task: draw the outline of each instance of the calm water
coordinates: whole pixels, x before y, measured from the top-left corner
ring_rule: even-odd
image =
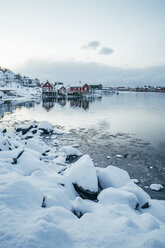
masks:
[[[10,128],[19,123],[30,120],[35,120],[37,121],[46,120],[57,126],[63,127],[68,133],[67,139],[60,138],[61,145],[78,143],[82,152],[90,154],[94,161],[95,165],[104,167],[110,164],[115,165],[128,171],[132,178],[137,178],[144,189],[154,198],[165,199],[165,190],[158,192],[151,192],[148,187],[152,183],[160,183],[164,185],[165,179],[164,175],[165,169],[165,93],[149,93],[121,92],[119,95],[115,94],[104,96],[100,99],[86,100],[73,100],[67,101],[63,100],[53,101],[45,101],[38,104],[33,102],[29,103],[16,104],[6,104],[0,105],[0,126]],[[115,158],[117,154],[122,154],[124,159]],[[111,156],[111,159],[107,160],[106,156]]]
[[[46,120],[56,125],[64,126],[68,130],[72,128],[94,128],[112,133],[112,134],[120,132],[124,133],[135,134],[137,137],[154,144],[165,144],[165,94],[161,93],[136,93],[132,92],[128,93],[123,92],[118,95],[115,94],[107,96],[103,96],[102,99],[88,100],[73,100],[71,101],[59,100],[59,102],[49,102],[49,101],[38,104],[31,103],[27,103],[23,106],[12,105],[0,106],[1,112],[8,112],[13,111],[10,116],[17,120]]]

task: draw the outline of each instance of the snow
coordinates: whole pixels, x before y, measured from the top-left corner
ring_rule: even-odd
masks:
[[[111,159],[111,156],[106,156],[107,159]]]
[[[117,154],[116,157],[119,158],[123,158],[123,155],[119,154]]]
[[[139,184],[139,180],[137,179],[131,179],[133,182],[137,184],[138,182]]]
[[[80,186],[86,190],[91,190],[89,191],[97,192],[98,190],[98,184],[97,177],[93,162],[89,156],[90,155],[83,155],[78,161],[73,164],[73,166],[66,170],[64,174],[68,179],[71,183],[75,183],[79,186]]]
[[[104,169],[102,168],[98,168],[97,170],[97,174],[99,181],[100,185],[103,189],[109,187],[115,187],[117,188],[123,186],[127,183],[130,182],[130,178],[127,172],[121,169],[114,166],[108,166],[108,167]]]
[[[78,148],[80,145],[79,144],[76,144],[72,145],[74,148]]]
[[[58,150],[58,153],[60,153],[66,156],[70,155],[74,155],[81,156],[82,154],[80,151],[72,146],[65,146],[61,148]]]
[[[21,156],[18,160],[17,166],[16,164],[15,167],[16,168],[21,171],[19,172],[26,176],[30,176],[35,170],[39,170],[42,169],[43,164],[44,163],[39,160],[39,156],[36,155],[39,155],[30,149],[26,148],[22,155]]]
[[[129,182],[124,186],[120,188],[131,193],[135,194],[138,199],[138,200],[140,207],[144,206],[144,204],[145,204],[150,200],[150,196],[141,188],[132,182],[131,181]]]
[[[108,188],[101,191],[101,192],[98,196],[99,203],[102,204],[106,204],[104,205],[111,204],[125,204],[129,206],[134,209],[136,209],[138,202],[138,200],[135,194],[125,191],[121,189],[112,188]]]
[[[158,191],[164,188],[161,184],[151,184],[150,187],[151,191],[152,190]]]
[[[39,129],[42,130],[46,130],[48,132],[53,132],[53,125],[47,121],[41,121],[38,126]]]
[[[0,132],[0,225],[0,248],[17,248],[21,247],[28,248],[34,247],[49,248],[63,247],[70,248],[84,247],[107,248],[111,247],[120,248],[142,248],[165,248],[165,201],[150,198],[148,194],[131,180],[127,172],[114,166],[110,166],[103,168],[94,167],[93,161],[88,154],[84,155],[77,149],[72,146],[61,147],[58,151],[55,147],[46,145],[43,138],[37,132],[32,134],[33,127],[24,135],[20,132],[4,133]],[[95,200],[83,199],[74,186],[74,183],[88,192],[96,192],[97,196]],[[46,122],[38,124],[49,130],[54,131],[53,127]],[[77,156],[77,160],[67,163],[66,158],[71,155]],[[143,209],[142,207],[147,202],[150,207]],[[28,135],[33,137],[30,139],[25,139]]]
[[[40,101],[41,99],[41,89],[37,87],[31,88],[26,87],[22,86],[19,83],[13,82],[12,83],[7,85],[8,86],[0,87],[0,96],[1,100],[5,100],[4,101],[8,100],[13,101],[15,100],[20,101],[26,101],[33,100]],[[9,93],[3,93],[3,91],[6,92],[11,92]]]

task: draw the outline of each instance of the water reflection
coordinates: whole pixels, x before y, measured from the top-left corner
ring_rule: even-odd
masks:
[[[43,98],[42,101],[42,107],[48,111],[50,111],[55,105],[55,103],[58,103],[61,107],[62,105],[62,107],[66,105],[66,99],[64,98]]]
[[[70,107],[76,107],[83,108],[85,110],[89,109],[89,100],[75,99],[74,100],[70,100]]]
[[[82,108],[84,110],[88,110],[89,108],[90,103],[94,102],[96,99],[91,97],[89,98],[68,98],[70,99],[62,98],[43,98],[42,101],[42,107],[47,110],[45,111],[49,111],[56,105],[54,104],[58,104],[63,107],[64,106],[67,104],[68,101],[70,107],[73,108]],[[99,97],[98,100],[101,100]]]
[[[17,109],[21,109],[22,107],[29,108],[33,108],[35,106],[35,102],[34,101],[28,102],[19,102],[15,101],[17,102],[9,101],[8,103],[8,101],[0,105],[0,119],[3,118],[5,113],[12,113]]]

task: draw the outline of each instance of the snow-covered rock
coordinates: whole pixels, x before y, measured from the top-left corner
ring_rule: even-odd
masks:
[[[44,133],[45,134],[53,133],[53,125],[47,121],[40,121],[38,125],[38,129],[42,130]]]
[[[116,157],[119,158],[123,158],[123,155],[119,154],[117,154]]]
[[[64,176],[66,177],[66,182],[67,182],[74,185],[75,190],[84,198],[88,198],[89,199],[94,197],[95,198],[97,197],[98,187],[98,182],[96,173],[94,165],[89,155],[84,155],[76,162],[69,168],[64,172]]]
[[[135,247],[156,248],[165,247],[165,217],[164,213],[165,205],[165,201],[152,200],[146,192],[135,184],[130,178],[127,172],[113,166],[105,168],[95,168],[93,162],[89,155],[84,155],[79,151],[71,146],[67,146],[56,151],[55,147],[47,145],[39,134],[38,129],[33,127],[24,135],[20,132],[0,133],[0,233],[0,247],[3,248],[35,247],[48,248],[61,247],[67,248],[102,247],[123,247],[130,248]],[[77,156],[77,160],[66,163],[66,158],[71,155]],[[137,212],[138,202],[140,207],[149,206],[149,208],[139,208]],[[98,178],[101,188],[98,187]],[[26,138],[31,135],[31,139]]]
[[[121,205],[125,204],[130,206],[131,208],[136,209],[137,209],[139,205],[138,200],[135,194],[132,193],[121,189],[112,188],[111,186],[111,188],[107,188],[102,191],[101,192],[98,196],[99,203],[102,204],[106,205],[111,204],[117,204]]]
[[[151,184],[150,187],[151,190],[158,191],[164,188],[161,184]]]
[[[70,182],[75,183],[82,187],[86,190],[88,189],[89,190],[96,192],[98,191],[98,183],[96,174],[93,162],[90,157],[89,155],[83,155],[78,161],[73,164],[70,168],[66,170],[64,175],[68,177],[72,181]]]
[[[57,155],[62,158],[63,158],[62,160],[65,164],[65,162],[69,163],[73,163],[74,162],[81,156],[82,156],[82,153],[77,149],[72,146],[65,146],[61,148],[57,151]],[[59,161],[59,158],[58,159]]]
[[[104,189],[110,187],[114,187],[116,188],[121,187],[125,185],[129,182],[130,182],[130,178],[127,172],[117,167],[113,166],[107,166],[109,167],[102,169],[104,168],[97,168],[97,174],[99,181],[99,183],[102,189]]]
[[[62,154],[66,156],[72,155],[81,156],[82,154],[80,151],[72,146],[65,146],[61,148],[58,150],[58,153]]]
[[[28,140],[26,144],[26,147],[33,150],[38,152],[42,154],[51,149],[47,146],[47,145],[35,138],[31,138],[33,139]]]
[[[138,179],[131,179],[133,183],[134,182],[135,184],[139,183],[139,180]]]
[[[30,176],[35,170],[41,170],[43,166],[43,162],[40,161],[39,157],[39,153],[36,152],[31,150],[31,149],[26,148],[22,155],[18,158],[18,162],[15,166],[22,174],[26,176]]]
[[[24,135],[31,129],[37,126],[36,123],[29,123],[31,124],[22,125],[18,127],[16,127],[16,132],[22,132],[23,136]]]
[[[144,190],[137,185],[131,181],[129,182],[124,186],[119,189],[121,189],[129,192],[135,194],[138,200],[139,204],[140,207],[145,208],[149,207],[149,203],[150,197]]]

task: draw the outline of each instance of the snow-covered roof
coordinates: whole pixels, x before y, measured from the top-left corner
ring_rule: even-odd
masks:
[[[3,73],[6,74],[13,74],[14,76],[14,73],[12,71],[8,70],[7,70]]]
[[[79,83],[74,83],[70,85],[68,85],[69,89],[71,87],[82,87],[86,84],[88,83],[83,83],[77,82]]]
[[[57,85],[54,87],[58,90],[62,88],[62,87],[65,88],[64,85]]]

